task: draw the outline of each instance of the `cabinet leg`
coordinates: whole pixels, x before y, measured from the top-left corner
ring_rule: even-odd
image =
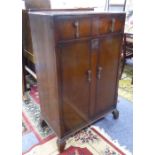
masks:
[[[57,140],[57,144],[59,152],[60,153],[62,153],[64,150],[66,143],[65,141],[61,141],[60,139]]]
[[[119,117],[119,112],[116,108],[114,111],[113,109],[112,115],[113,113],[113,118],[116,119],[120,118]]]

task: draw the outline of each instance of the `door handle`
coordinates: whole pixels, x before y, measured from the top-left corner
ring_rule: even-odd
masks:
[[[90,70],[87,71],[87,75],[88,77],[87,78],[88,82],[91,82],[92,78],[92,71]]]
[[[97,79],[100,80],[101,79],[101,75],[103,68],[99,66],[97,69]]]

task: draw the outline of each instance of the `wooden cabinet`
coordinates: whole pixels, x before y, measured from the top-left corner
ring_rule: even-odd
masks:
[[[59,138],[59,144],[62,144],[66,138],[73,134],[84,127],[91,124],[99,119],[109,112],[113,112],[114,118],[118,118],[118,111],[116,111],[118,83],[118,75],[120,56],[122,45],[122,40],[124,27],[125,15],[124,13],[97,13],[90,11],[80,12],[71,12],[73,13],[65,12],[44,11],[40,12],[29,12],[33,46],[36,62],[36,68],[38,80],[39,93],[41,104],[41,110],[42,116],[49,126],[52,127]],[[60,145],[60,151],[62,151],[63,145]]]

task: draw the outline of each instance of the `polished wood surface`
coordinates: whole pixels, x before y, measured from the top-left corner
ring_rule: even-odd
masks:
[[[28,51],[29,53],[33,54],[32,43],[31,33],[29,19],[28,11],[26,10],[22,10],[22,35],[23,45],[23,49],[24,51]]]
[[[103,113],[112,106],[115,102],[115,95],[117,87],[116,88],[117,78],[117,68],[118,68],[120,52],[122,39],[122,35],[118,35],[114,36],[111,36],[104,38],[100,40],[100,47],[98,55],[97,82],[97,89],[96,87],[97,93],[95,107],[95,115]]]
[[[59,35],[60,40],[68,39],[72,39],[77,38],[80,36],[81,37],[85,37],[90,36],[91,32],[91,22],[90,18],[85,18],[75,19],[75,18],[71,16],[69,16],[61,17],[61,16],[56,18],[57,26],[57,31]]]
[[[77,126],[83,123],[88,121],[89,113],[89,108],[88,110],[89,104],[89,100],[90,96],[89,91],[90,84],[88,72],[90,70],[89,53],[89,43],[90,42],[86,41],[84,42],[80,42],[68,43],[61,45],[61,58],[60,58],[62,77],[62,99],[63,113],[63,117],[67,131],[72,130]]]
[[[57,70],[56,61],[56,55],[54,47],[54,36],[52,35],[54,30],[51,27],[52,22],[53,22],[50,18],[46,16],[43,19],[39,16],[30,16],[31,22],[31,30],[32,34],[33,46],[36,62],[36,69],[38,81],[39,94],[41,105],[41,112],[44,118],[47,122],[49,126],[53,126],[52,127],[59,137],[61,137],[61,130],[60,126],[64,127],[61,124],[59,109],[58,86]]]
[[[59,144],[72,134],[102,117],[107,113],[116,109],[117,97],[119,64],[121,49],[124,25],[125,17],[125,13],[107,13],[83,12],[72,12],[72,15],[69,15],[69,12],[50,12],[45,11],[45,12],[29,12],[33,46],[33,51],[35,55],[39,90],[39,95],[41,103],[41,111],[43,117],[49,126],[53,128],[53,129],[60,139]],[[117,24],[117,21],[121,21],[121,24]],[[100,18],[103,21],[100,23]]]
[[[99,34],[102,34],[111,32],[111,26],[112,22],[111,18],[107,18],[101,17],[99,20],[99,29],[98,27],[99,31]]]

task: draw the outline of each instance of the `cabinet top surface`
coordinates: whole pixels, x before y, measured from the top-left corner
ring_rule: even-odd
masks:
[[[31,14],[42,15],[53,16],[70,15],[70,16],[75,15],[92,15],[95,14],[93,15],[100,14],[108,15],[111,14],[122,14],[122,15],[126,13],[124,12],[112,12],[98,11],[32,11],[28,13]]]

